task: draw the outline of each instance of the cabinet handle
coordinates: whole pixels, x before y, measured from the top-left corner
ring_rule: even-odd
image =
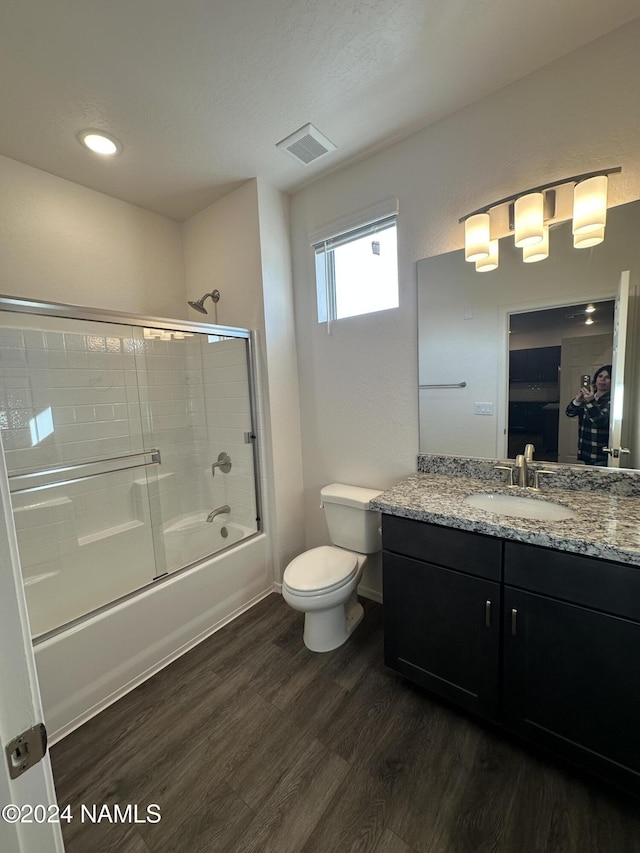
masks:
[[[491,627],[491,601],[488,599],[485,603],[485,623],[486,627]]]
[[[511,635],[515,637],[517,634],[517,609],[511,609]]]

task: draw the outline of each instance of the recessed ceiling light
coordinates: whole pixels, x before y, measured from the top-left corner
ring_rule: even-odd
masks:
[[[585,313],[589,314],[595,312],[596,310],[595,306],[593,304],[589,304],[585,309]]]
[[[114,137],[102,131],[90,130],[83,130],[78,134],[78,138],[81,143],[92,152],[102,156],[109,157],[118,154],[122,149],[122,144]]]
[[[585,323],[586,325],[590,325],[594,323],[594,322],[593,318],[589,317],[585,320]]]

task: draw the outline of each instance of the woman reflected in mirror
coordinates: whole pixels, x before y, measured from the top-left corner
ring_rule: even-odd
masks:
[[[611,371],[612,365],[604,365],[595,372],[592,383],[585,382],[567,407],[566,412],[567,417],[579,417],[578,448],[577,460],[589,465],[607,465],[608,457],[604,449],[607,445],[609,437]]]

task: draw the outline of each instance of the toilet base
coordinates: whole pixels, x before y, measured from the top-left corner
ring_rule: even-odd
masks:
[[[327,652],[342,646],[361,621],[364,615],[363,606],[358,602],[356,590],[346,603],[324,610],[309,612],[305,613],[303,640],[306,647],[312,652]]]

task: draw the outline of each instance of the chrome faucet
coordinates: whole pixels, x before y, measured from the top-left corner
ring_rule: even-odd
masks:
[[[528,487],[528,470],[527,459],[522,453],[516,456],[515,464],[518,475],[518,486],[524,488]]]
[[[207,522],[212,522],[216,516],[222,514],[231,512],[229,505],[224,505],[213,510],[207,517]]]

